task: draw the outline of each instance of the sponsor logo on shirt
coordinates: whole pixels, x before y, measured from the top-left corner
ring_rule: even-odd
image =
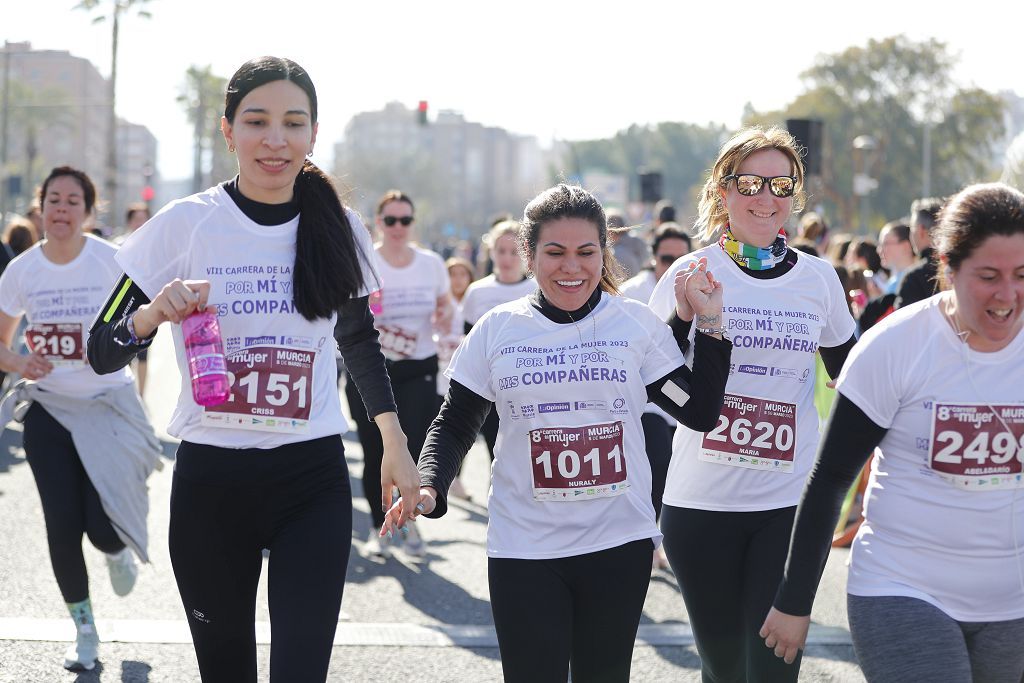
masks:
[[[272,345],[276,344],[276,337],[273,335],[263,335],[265,336],[249,337],[245,337],[245,346],[250,347],[256,345]]]
[[[575,410],[607,410],[607,402],[596,400],[588,400],[586,401],[579,401],[575,402]]]
[[[313,344],[312,338],[308,337],[303,337],[284,335],[281,338],[282,345],[289,346],[295,348],[311,348]]]
[[[546,403],[538,404],[538,409],[540,413],[566,412],[571,410],[570,402],[556,402],[554,403]]]
[[[511,401],[507,401],[509,411],[509,415],[513,420],[521,418],[516,409],[515,404]]]
[[[746,364],[741,364],[737,370],[741,373],[765,376],[768,374],[768,369],[766,366]]]
[[[535,407],[531,404],[523,404],[519,407],[523,417],[527,419],[531,419],[535,417]]]
[[[798,379],[799,375],[797,370],[792,368],[772,367],[770,370],[770,375],[774,377],[781,377],[793,379]]]

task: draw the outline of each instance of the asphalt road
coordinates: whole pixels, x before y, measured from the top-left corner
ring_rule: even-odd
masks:
[[[63,650],[74,633],[50,569],[39,499],[21,448],[21,432],[11,427],[0,433],[0,682],[123,681],[127,683],[187,682],[200,680],[167,555],[167,512],[175,443],[165,439],[166,467],[151,478],[150,551],[153,563],[142,568],[136,589],[123,599],[113,595],[101,553],[85,543],[92,598],[102,642],[100,665],[92,672],[77,675],[62,669]],[[436,681],[501,681],[500,662],[489,609],[484,546],[488,457],[480,442],[468,456],[463,478],[474,501],[455,501],[446,518],[419,522],[429,547],[426,562],[412,563],[399,553],[384,563],[362,555],[369,524],[368,506],[360,494],[362,462],[358,443],[350,434],[345,443],[355,493],[353,547],[329,681],[377,681],[415,674],[416,679]],[[659,570],[652,578],[633,659],[633,681],[700,681],[699,661],[686,621],[686,613],[672,573]],[[830,559],[813,613],[814,623],[800,678],[807,681],[863,681],[850,644],[845,611],[846,551],[836,551]],[[162,331],[150,357],[150,381],[145,400],[159,432],[165,425],[180,382],[168,349],[169,335]],[[264,579],[256,611],[261,681],[268,681],[269,623]]]

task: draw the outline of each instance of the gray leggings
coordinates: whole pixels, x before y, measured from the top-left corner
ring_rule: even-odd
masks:
[[[847,595],[848,616],[854,648],[866,680],[870,683],[902,683],[942,681],[946,683],[1021,683],[1024,669],[1024,618],[1006,621],[986,622],[958,622],[932,605],[920,599],[894,596],[872,597]]]

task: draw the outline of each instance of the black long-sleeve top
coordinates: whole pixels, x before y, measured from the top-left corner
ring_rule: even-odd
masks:
[[[732,347],[730,342],[699,333],[695,341],[693,371],[683,364],[646,387],[649,401],[653,402],[689,428],[706,432],[715,426],[722,407]],[[440,411],[429,429],[418,461],[422,485],[437,490],[436,508],[427,516],[440,518],[447,510],[447,492],[458,471],[460,463],[470,449],[493,403],[453,379]],[[570,324],[592,314],[602,294],[598,288],[584,306],[575,311],[567,312],[550,305],[539,289],[530,297],[534,307],[550,320],[560,324]],[[662,390],[670,381],[691,397],[680,406]],[[674,337],[684,352],[689,343],[685,336]]]
[[[794,616],[809,615],[831,545],[832,536],[847,492],[875,448],[888,431],[874,422],[855,404],[840,393],[830,416],[796,514],[790,549],[783,577],[774,602],[776,609]]]
[[[348,370],[355,382],[370,418],[385,412],[396,412],[396,406],[369,305],[367,296],[350,299],[340,308],[334,334]],[[150,303],[150,298],[126,275],[122,275],[92,324],[87,349],[90,365],[99,374],[107,374],[118,370],[129,364],[136,355],[151,344],[153,336],[133,344],[127,325],[128,317],[141,306]],[[237,178],[221,185],[246,216],[259,225],[271,226],[286,223],[299,214],[299,203],[269,204],[257,202],[245,197],[237,190]]]

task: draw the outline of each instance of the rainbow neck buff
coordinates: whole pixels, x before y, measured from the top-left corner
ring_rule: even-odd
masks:
[[[786,234],[784,229],[780,229],[777,237],[769,247],[755,247],[738,241],[733,234],[730,226],[726,225],[719,240],[719,246],[736,262],[741,266],[750,270],[768,270],[774,267],[784,259],[787,249]]]

